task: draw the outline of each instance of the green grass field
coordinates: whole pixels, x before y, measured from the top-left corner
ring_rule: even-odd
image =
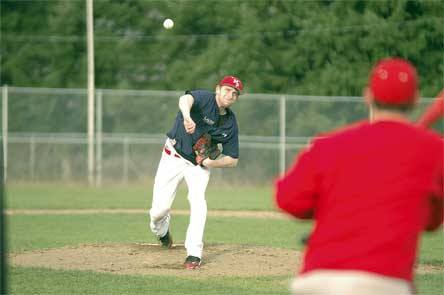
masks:
[[[152,184],[144,186],[139,185],[131,186],[110,186],[104,185],[102,189],[84,187],[76,185],[62,186],[37,184],[35,185],[17,185],[7,186],[7,207],[12,209],[23,208],[37,209],[35,208],[56,209],[83,208],[149,208],[151,203]],[[252,187],[231,187],[217,188],[210,185],[207,191],[208,210],[218,209],[229,210],[274,210],[274,205],[272,199],[272,189],[267,187],[260,188]],[[188,208],[188,203],[186,199],[186,185],[180,184],[174,206],[177,209],[183,209]]]
[[[189,278],[157,275],[119,275],[86,271],[74,271],[29,267],[10,267],[9,272],[9,288],[11,294],[218,294],[289,294],[288,286],[293,274],[286,276],[248,277],[206,277],[198,276]],[[95,243],[156,243],[155,239],[148,231],[146,214],[107,214],[39,215],[7,215],[9,252],[44,249]],[[12,209],[56,209],[109,208],[148,209],[150,202],[151,186],[115,186],[101,189],[76,186],[36,185],[22,185],[14,184],[7,187],[7,208]],[[208,244],[216,243],[254,245],[293,249],[302,249],[299,240],[310,228],[310,223],[287,220],[278,220],[254,218],[214,217],[208,216],[204,241]],[[273,210],[272,188],[216,188],[210,186],[207,197],[209,210]],[[444,235],[441,230],[439,233],[424,235],[420,251],[420,262],[443,267]],[[443,273],[417,275],[416,282],[420,294],[432,295],[444,293],[444,282]],[[188,221],[188,216],[173,216],[171,228],[176,242],[183,242]],[[187,209],[186,192],[182,187],[172,208],[178,209]]]

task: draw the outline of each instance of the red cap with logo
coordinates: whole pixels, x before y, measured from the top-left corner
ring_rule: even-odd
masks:
[[[241,81],[241,80],[234,76],[225,76],[219,83],[220,86],[229,86],[234,88],[239,92],[241,92],[243,89],[243,85]]]
[[[412,103],[416,98],[418,80],[415,67],[407,61],[400,58],[389,58],[379,61],[373,69],[370,76],[369,82],[369,86],[373,94],[375,100],[385,104],[400,105],[404,105]]]

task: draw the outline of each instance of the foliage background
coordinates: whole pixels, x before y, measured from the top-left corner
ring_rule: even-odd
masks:
[[[389,56],[400,56],[408,59],[417,66],[421,79],[421,94],[433,98],[443,86],[444,60],[444,2],[437,0],[318,1],[252,0],[163,1],[133,0],[127,1],[95,0],[94,4],[95,70],[96,87],[108,89],[182,90],[194,88],[213,88],[222,75],[237,74],[245,83],[247,93],[281,93],[307,95],[361,96],[370,68],[378,59]],[[86,27],[85,1],[17,1],[5,0],[0,2],[1,22],[1,85],[66,88],[85,88],[87,84]],[[11,110],[27,110],[11,119],[16,122],[26,122],[26,116],[51,110],[46,117],[55,118],[72,113],[73,108],[85,109],[81,103],[74,104],[68,100],[54,100],[50,106],[34,104],[31,110],[27,101],[11,101]],[[147,99],[147,104],[118,121],[111,119],[104,121],[104,130],[111,132],[118,130],[131,118],[140,118],[140,124],[149,126],[149,118],[143,116],[145,109],[151,107]],[[175,25],[172,30],[165,30],[161,24],[166,17],[174,19]],[[313,110],[341,114],[340,108],[319,106]],[[121,102],[108,106],[110,111],[124,108],[125,104]],[[265,107],[257,116],[272,120]],[[57,124],[53,124],[52,131],[57,131]],[[18,125],[16,131],[24,131]]]

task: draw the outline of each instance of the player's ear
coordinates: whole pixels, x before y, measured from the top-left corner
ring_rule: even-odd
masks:
[[[374,107],[373,105],[374,97],[373,93],[369,87],[366,87],[363,94],[364,100],[368,108],[369,112],[369,121],[372,122],[374,117]]]
[[[220,85],[217,85],[215,91],[218,95],[220,92]]]
[[[363,95],[365,103],[369,106],[373,103],[374,99],[374,97],[372,92],[370,88],[368,87],[367,86],[364,90],[364,91]]]

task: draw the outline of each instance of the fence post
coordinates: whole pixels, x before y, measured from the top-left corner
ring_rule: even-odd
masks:
[[[88,133],[88,182],[91,187],[94,183],[94,168],[95,164],[94,157],[94,97],[95,93],[94,90],[95,86],[94,69],[94,36],[93,32],[94,28],[93,23],[93,0],[86,0],[86,11],[87,33],[87,50],[88,72],[87,79],[88,77],[88,115],[87,119]]]
[[[98,92],[97,90],[97,94],[96,119],[96,129],[97,127],[96,134],[96,186],[101,187],[102,183],[102,138],[103,140],[102,133],[102,92],[100,89]]]
[[[125,137],[123,143],[123,181],[126,185],[128,181],[129,160],[129,141],[128,137]]]
[[[31,181],[34,181],[35,177],[35,137],[33,133],[30,138],[30,159],[29,163],[30,175]]]
[[[2,132],[3,154],[3,177],[4,183],[6,183],[7,177],[7,172],[8,162],[7,164],[8,156],[8,87],[9,86],[5,85],[2,88]]]
[[[282,175],[285,171],[286,167],[286,97],[281,95],[280,100],[280,172]]]

